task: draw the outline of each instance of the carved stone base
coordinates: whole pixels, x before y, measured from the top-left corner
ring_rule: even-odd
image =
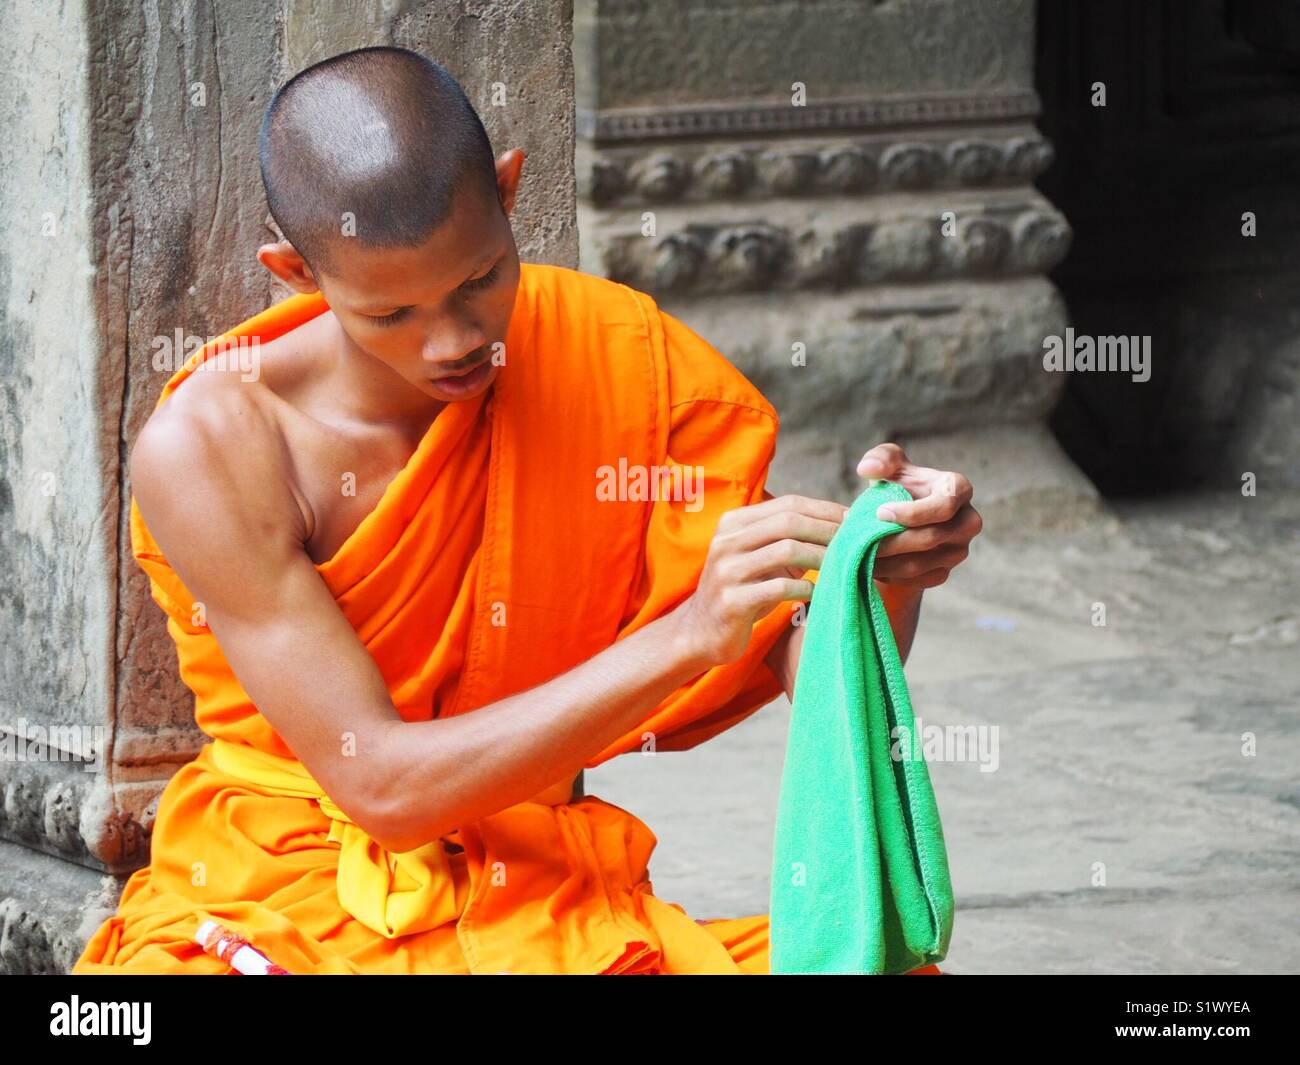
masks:
[[[0,840],[0,974],[67,974],[97,927],[115,912],[116,904],[126,878],[98,873],[73,863],[56,860],[15,843]]]
[[[1044,277],[1018,280],[868,287],[845,293],[740,294],[706,301],[686,301],[686,312],[671,302],[660,303],[665,311],[685,320],[753,381],[779,410],[783,424],[768,486],[775,493],[795,492],[849,502],[862,488],[854,466],[866,448],[891,438],[907,447],[911,457],[922,464],[962,470],[975,482],[985,523],[1006,527],[1039,528],[1086,521],[1100,513],[1096,490],[1065,457],[1044,424],[1065,385],[1064,375],[1043,370],[1043,336],[1062,333],[1069,319],[1059,293]]]
[[[913,460],[935,468],[960,470],[972,481],[976,493],[973,503],[983,519],[986,535],[1005,541],[1021,536],[1032,537],[1047,529],[1056,532],[1075,531],[1110,516],[1096,488],[1067,456],[1045,424],[1036,422],[1027,424],[991,426],[938,434],[900,434],[898,440]]]

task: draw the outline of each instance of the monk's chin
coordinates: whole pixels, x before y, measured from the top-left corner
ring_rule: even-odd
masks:
[[[457,402],[472,399],[484,392],[492,383],[495,378],[498,367],[488,360],[475,370],[461,377],[428,380],[425,390],[439,399],[448,402]]]

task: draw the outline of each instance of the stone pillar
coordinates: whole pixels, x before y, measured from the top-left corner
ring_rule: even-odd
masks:
[[[906,4],[689,0],[650,5],[614,0],[576,0],[574,37],[577,78],[579,207],[582,268],[644,289],[713,343],[774,401],[784,424],[771,482],[773,489],[851,499],[860,485],[853,468],[864,447],[889,437],[903,442],[918,460],[970,472],[989,525],[1072,520],[1093,510],[1096,493],[1055,445],[1044,423],[1065,382],[1042,370],[1043,337],[1065,329],[1066,308],[1044,273],[1065,254],[1071,237],[1067,221],[1031,184],[1052,161],[1052,148],[1034,128],[1034,6],[1031,0],[919,0]]]
[[[188,3],[6,6],[0,9],[0,132],[9,149],[0,163],[0,275],[5,303],[0,330],[0,519],[0,620],[7,650],[0,663],[0,972],[67,971],[96,925],[113,911],[125,876],[146,863],[157,796],[174,771],[192,758],[205,738],[193,726],[192,696],[177,679],[174,647],[128,546],[126,456],[172,370],[153,367],[154,339],[181,333],[207,339],[280,297],[252,256],[272,236],[255,155],[258,124],[276,84],[308,62],[354,47],[395,42],[446,64],[476,104],[498,152],[521,146],[528,154],[514,228],[524,259],[573,265],[576,261],[569,5],[563,0],[501,3],[482,13],[443,2]]]

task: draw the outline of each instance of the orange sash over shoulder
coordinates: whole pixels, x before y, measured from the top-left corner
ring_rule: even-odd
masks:
[[[778,422],[768,402],[708,344],[642,294],[617,283],[559,267],[524,264],[501,371],[488,396],[445,407],[378,504],[319,573],[382,672],[396,709],[409,722],[466,713],[563,673],[676,606],[693,591],[721,513],[762,500]],[[194,693],[196,722],[213,741],[166,786],[157,812],[151,865],[130,877],[116,915],[98,929],[74,971],[223,971],[191,942],[195,928],[210,917],[231,926],[293,972],[736,972],[739,965],[725,935],[653,896],[647,869],[656,838],[635,816],[592,795],[570,802],[570,780],[403,855],[384,851],[332,803],[247,696],[131,501],[132,546],[176,642],[181,676]],[[589,767],[652,742],[657,750],[688,749],[742,720],[781,692],[763,657],[790,621],[789,603],[760,622],[743,659],[705,672],[646,715],[646,721],[590,760]],[[213,353],[241,338],[273,339],[329,309],[318,295],[287,298],[198,351],[164,388],[161,404]]]

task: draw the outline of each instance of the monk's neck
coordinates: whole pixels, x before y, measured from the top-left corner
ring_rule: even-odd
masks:
[[[390,368],[361,350],[341,329],[333,315],[328,314],[331,323],[327,373],[338,409],[347,417],[364,423],[401,426],[420,436],[447,404],[423,392]]]

